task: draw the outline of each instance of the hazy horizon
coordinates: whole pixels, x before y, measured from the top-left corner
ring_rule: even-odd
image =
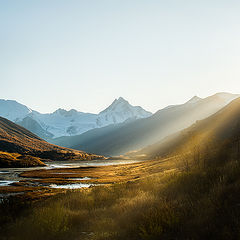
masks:
[[[118,1],[105,0],[101,1],[66,1],[58,0],[33,2],[28,0],[16,1],[0,1],[0,25],[1,29],[0,48],[1,55],[0,59],[1,99],[13,99],[37,111],[44,113],[53,111],[59,108],[69,109],[73,108],[79,111],[97,113],[104,109],[116,98],[121,96],[135,106],[140,106],[149,111],[154,112],[169,105],[183,103],[196,95],[202,98],[221,92],[240,93],[240,86],[239,82],[240,72],[238,64],[240,60],[240,33],[238,29],[240,21],[240,3],[236,1],[181,1],[173,0],[168,2],[152,0],[148,1]]]

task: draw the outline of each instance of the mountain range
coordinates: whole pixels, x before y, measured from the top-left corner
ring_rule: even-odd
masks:
[[[198,121],[208,117],[215,113],[240,96],[239,94],[222,93],[218,93],[203,99],[196,96],[183,104],[169,106],[160,110],[151,116],[147,118],[134,120],[101,128],[91,130],[80,135],[68,137],[62,137],[51,140],[51,142],[58,145],[86,151],[104,155],[113,156],[124,154],[127,152],[142,148],[155,143],[170,135],[186,128]]]
[[[74,109],[68,111],[61,108],[52,113],[43,114],[31,109],[28,107],[13,100],[0,100],[0,116],[1,116],[22,126],[40,137],[44,139],[50,139],[62,136],[69,136],[78,135],[92,129],[107,126],[111,124],[116,124],[135,119],[145,118],[152,115],[152,113],[145,110],[139,106],[133,106],[127,101],[121,97],[113,101],[113,102],[109,107],[97,114],[80,112]]]
[[[70,148],[107,156],[113,156],[120,155],[146,147],[162,140],[166,137],[190,126],[197,121],[208,117],[220,110],[232,101],[240,96],[239,94],[222,93],[218,93],[206,98],[200,98],[195,96],[184,104],[167,106],[153,114],[138,106],[133,106],[127,101],[121,97],[114,100],[110,106],[98,114],[84,113],[73,109],[68,111],[63,109],[59,109],[52,113],[42,114],[25,106],[13,100],[0,100],[0,115],[27,129],[39,137],[59,146]]]

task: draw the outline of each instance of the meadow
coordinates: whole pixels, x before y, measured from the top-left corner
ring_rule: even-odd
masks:
[[[131,181],[125,181],[106,186],[102,185],[76,191],[69,191],[41,202],[20,202],[11,198],[1,203],[1,239],[40,239],[50,240],[57,239],[122,240],[127,239],[131,240],[184,239],[238,239],[240,235],[240,204],[239,200],[240,190],[240,182],[239,178],[240,168],[239,158],[232,146],[221,146],[213,152],[209,150],[208,154],[201,155],[197,165],[193,154],[177,156],[175,164],[179,170],[156,172]],[[160,163],[163,159],[156,159]]]

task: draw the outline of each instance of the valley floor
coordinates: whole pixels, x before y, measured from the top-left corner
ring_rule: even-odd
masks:
[[[12,176],[4,182],[13,182],[4,186],[0,186],[0,196],[9,195],[14,195],[20,199],[37,200],[57,194],[61,193],[65,193],[67,189],[71,189],[101,185],[107,185],[122,182],[129,182],[155,174],[160,172],[164,173],[170,171],[176,171],[176,164],[174,160],[170,158],[171,159],[157,160],[146,160],[141,162],[134,160],[108,160],[104,162],[103,160],[99,161],[89,161],[86,166],[72,167],[78,163],[64,163],[52,164],[61,167],[59,168],[38,168],[31,170],[26,170],[21,173],[13,172],[14,174],[20,176],[15,179],[19,181],[12,181]],[[65,167],[68,165],[73,166],[69,168]],[[83,165],[81,162],[78,164]],[[133,163],[128,163],[129,162],[135,162]]]
[[[52,190],[62,192],[44,201],[20,201],[15,197],[10,198],[0,204],[0,239],[39,240],[63,239],[74,240],[78,239],[87,240],[147,240],[170,239],[239,239],[240,235],[240,210],[239,206],[240,188],[240,161],[235,159],[228,159],[224,162],[198,167],[190,167],[186,168],[175,157],[162,160],[154,160],[124,165],[79,168],[69,169],[57,169],[30,171],[21,175],[26,178],[34,178],[53,183],[57,181],[65,183],[67,172],[78,178],[90,178],[86,181],[100,185],[84,189],[68,191],[56,189]]]

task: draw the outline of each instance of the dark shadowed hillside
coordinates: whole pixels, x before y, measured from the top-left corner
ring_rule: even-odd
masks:
[[[0,166],[10,166],[16,163],[20,165],[22,164],[19,162],[24,162],[24,166],[30,165],[31,162],[35,161],[34,165],[42,164],[40,159],[61,160],[70,160],[79,159],[77,160],[86,159],[99,158],[100,156],[85,153],[85,152],[69,149],[50,144],[43,140],[24,128],[4,118],[0,117],[0,152],[1,150],[0,159]]]
[[[92,130],[80,135],[71,137],[63,137],[52,140],[51,142],[59,145],[76,149],[80,149],[98,154],[109,155],[120,155],[132,150],[139,149],[156,142],[170,135],[190,126],[198,120],[200,120],[210,116],[228,104],[232,100],[239,96],[238,95],[223,93],[219,93],[204,99],[196,97],[193,98],[184,104],[180,105],[170,106],[159,111],[150,117],[120,124]]]

